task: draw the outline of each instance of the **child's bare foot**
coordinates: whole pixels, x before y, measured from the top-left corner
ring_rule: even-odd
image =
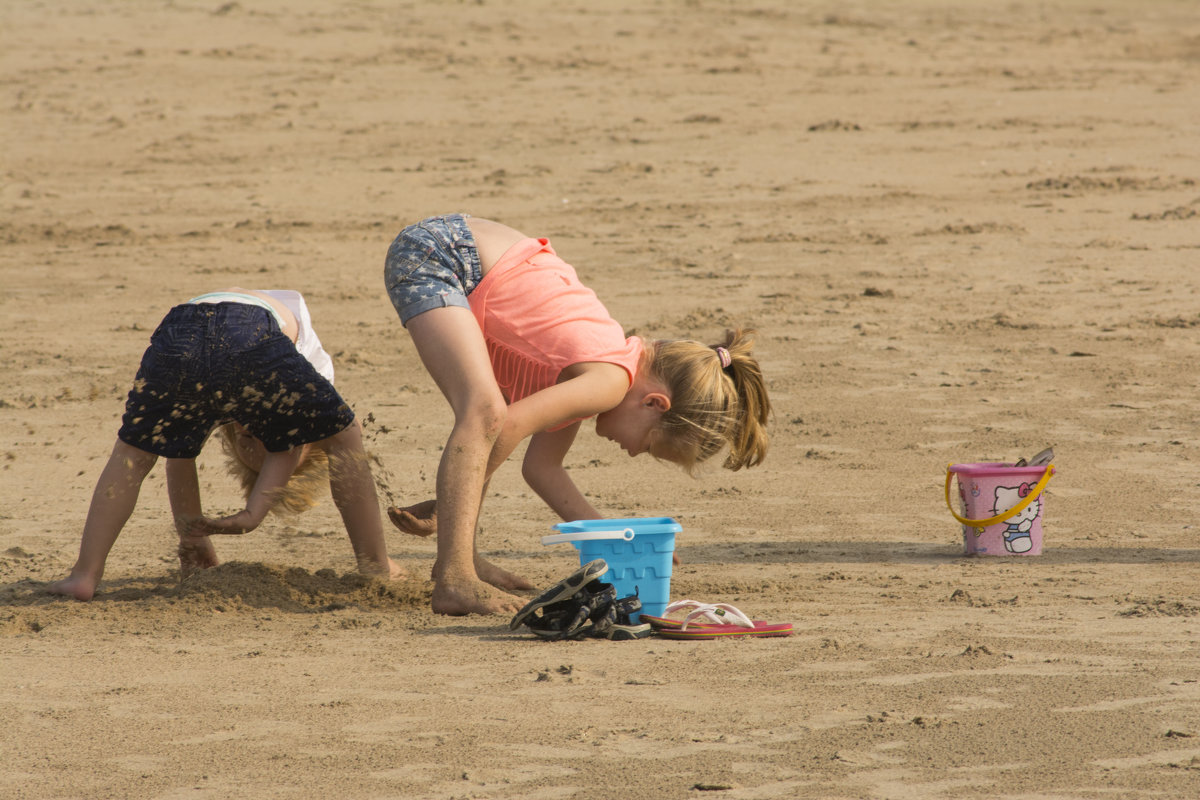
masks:
[[[477,555],[475,555],[475,568],[479,578],[485,582],[503,590],[527,590],[536,588],[527,579],[503,569]]]
[[[432,609],[434,613],[455,616],[474,614],[488,615],[493,614],[515,614],[524,604],[522,598],[503,592],[479,579],[458,581],[440,581],[436,584],[432,594]]]
[[[214,567],[219,564],[219,560],[209,537],[185,536],[180,537],[178,552],[180,563],[181,577],[185,578],[200,570]]]
[[[425,537],[435,534],[437,529],[436,508],[436,500],[428,500],[417,504],[402,508],[392,506],[387,509],[388,516],[393,525],[403,532],[416,536]]]
[[[64,579],[47,585],[47,591],[52,594],[73,597],[78,600],[83,601],[91,600],[94,596],[98,581],[84,576],[71,575]]]

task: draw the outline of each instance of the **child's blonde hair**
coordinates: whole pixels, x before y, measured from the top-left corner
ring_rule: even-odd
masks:
[[[270,511],[275,514],[298,514],[315,506],[329,479],[328,457],[322,448],[311,447],[286,484],[276,492]],[[221,445],[226,457],[228,472],[238,480],[245,496],[248,500],[258,477],[258,471],[250,468],[238,457],[236,444],[238,435],[234,424],[230,423],[219,427]]]
[[[670,390],[671,406],[664,414],[656,430],[659,442],[670,454],[670,459],[690,473],[700,464],[728,445],[729,451],[723,466],[732,470],[759,465],[765,457],[768,447],[767,422],[770,406],[766,385],[758,363],[752,354],[756,331],[738,329],[726,332],[723,343],[710,345],[690,340],[658,340],[647,343],[648,369]]]

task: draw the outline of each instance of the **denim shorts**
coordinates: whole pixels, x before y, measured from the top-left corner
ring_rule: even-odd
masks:
[[[404,326],[413,317],[431,309],[449,306],[469,308],[468,297],[481,279],[481,267],[478,252],[464,214],[454,214],[430,218],[405,228],[390,245],[386,257],[384,275],[386,291]]]
[[[328,380],[324,378],[281,331],[274,316],[260,307],[236,303],[180,305],[170,310],[152,336],[128,396],[118,437],[125,443],[155,455],[170,458],[196,458],[214,427],[230,422],[238,422],[263,443],[268,452],[280,452],[299,445],[319,441],[339,433],[354,421],[354,414]]]

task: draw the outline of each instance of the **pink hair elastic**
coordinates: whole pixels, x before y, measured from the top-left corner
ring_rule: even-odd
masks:
[[[731,355],[725,347],[721,346],[717,346],[714,348],[719,358],[723,370],[731,366],[732,360]]]

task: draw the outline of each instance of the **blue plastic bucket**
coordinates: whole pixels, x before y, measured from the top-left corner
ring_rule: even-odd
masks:
[[[542,538],[543,545],[570,542],[579,552],[581,565],[601,557],[608,565],[608,570],[599,580],[613,584],[619,598],[637,594],[642,604],[642,613],[661,617],[670,599],[670,583],[675,545],[675,534],[681,531],[680,524],[670,517],[582,520],[560,523],[552,527],[560,533]]]

